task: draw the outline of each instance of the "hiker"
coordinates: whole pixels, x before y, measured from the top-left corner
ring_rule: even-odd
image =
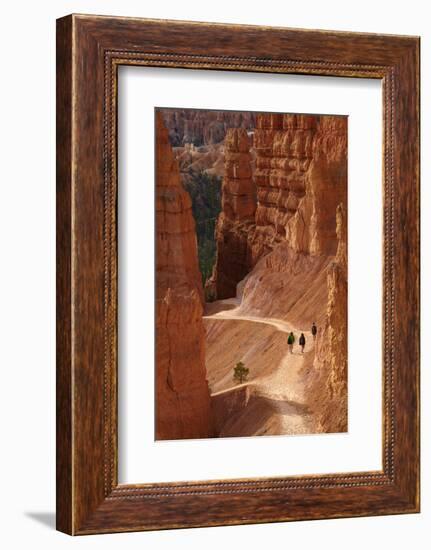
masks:
[[[311,328],[311,332],[313,337],[314,342],[316,340],[317,332],[317,327],[314,321]]]
[[[290,353],[293,353],[293,346],[295,339],[293,332],[290,332],[288,336],[287,342],[289,349]]]
[[[304,349],[305,345],[306,342],[305,337],[303,333],[301,333],[301,335],[299,339],[299,345],[300,345],[302,349],[302,353],[304,353]]]

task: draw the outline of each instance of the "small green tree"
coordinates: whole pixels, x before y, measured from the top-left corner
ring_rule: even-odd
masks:
[[[236,365],[233,370],[234,370],[234,373],[233,378],[240,383],[242,383],[247,380],[248,375],[249,373],[249,369],[245,367],[244,362],[243,364],[240,360]]]

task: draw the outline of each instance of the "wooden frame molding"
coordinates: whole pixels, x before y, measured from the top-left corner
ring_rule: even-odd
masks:
[[[57,529],[70,534],[79,534],[187,527],[419,512],[419,38],[411,37],[185,22],[73,15],[57,20]],[[383,80],[384,167],[383,182],[384,205],[383,328],[383,471],[289,477],[130,485],[118,485],[117,473],[117,252],[116,214],[117,188],[117,69],[120,64],[178,68],[374,78]]]

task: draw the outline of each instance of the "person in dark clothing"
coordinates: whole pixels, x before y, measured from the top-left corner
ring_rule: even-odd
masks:
[[[311,332],[313,337],[314,342],[316,340],[317,332],[317,327],[314,321],[311,328]]]
[[[304,353],[304,349],[306,342],[305,337],[303,333],[301,333],[301,335],[299,339],[299,345],[300,345],[302,349],[302,353]]]
[[[289,349],[290,353],[293,353],[293,346],[295,339],[293,332],[290,332],[288,336],[287,342]]]

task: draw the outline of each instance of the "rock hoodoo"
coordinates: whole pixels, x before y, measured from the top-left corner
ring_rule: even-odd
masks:
[[[218,218],[215,235],[217,246],[217,255],[212,278],[206,286],[213,287],[218,300],[236,295],[236,284],[245,277],[252,267],[251,250],[248,243],[255,226],[256,198],[256,191],[252,175],[252,158],[250,152],[251,141],[246,129],[228,129],[225,140],[225,167],[222,188],[222,211]]]
[[[319,378],[317,382],[317,391],[321,391],[320,385],[325,389],[319,420],[320,425],[324,431],[337,432],[347,431],[347,292],[347,218],[345,206],[341,203],[337,206],[336,219],[336,227],[338,243],[336,257],[327,270],[327,283],[328,295],[326,317],[321,338],[319,338],[314,366],[319,371]]]
[[[203,310],[203,292],[197,256],[195,225],[192,213],[190,197],[181,185],[178,166],[169,143],[168,133],[161,114],[157,112],[156,121],[157,132],[156,151],[157,182],[156,187],[156,385],[156,439],[198,438],[211,436],[210,400],[205,368],[205,336],[202,318]]]

